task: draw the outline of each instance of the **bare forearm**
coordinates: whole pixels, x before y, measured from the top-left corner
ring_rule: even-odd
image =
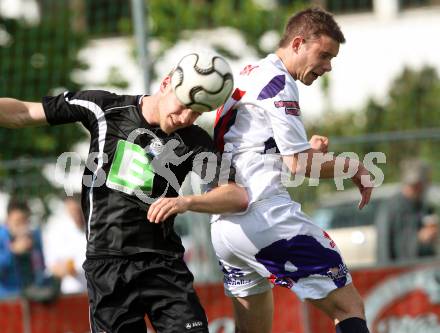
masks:
[[[240,212],[246,210],[248,203],[248,197],[245,189],[235,184],[229,184],[217,187],[210,191],[202,195],[197,195],[187,196],[186,199],[188,202],[188,210],[198,212],[216,214]]]
[[[319,174],[319,178],[327,179],[332,178],[336,178],[344,176],[348,171],[350,167],[357,169],[359,166],[359,161],[351,160],[347,158],[337,157],[332,157],[332,159],[328,161],[324,161],[320,166]],[[315,176],[310,174],[309,173],[308,177]],[[317,159],[319,162],[319,157]]]
[[[307,177],[316,178],[333,178],[342,177],[348,171],[351,162],[351,167],[358,167],[358,161],[350,160],[348,158],[334,157],[331,153],[325,154],[320,151],[313,149],[308,150],[292,156],[285,156],[282,158],[292,174],[301,174]]]
[[[44,124],[46,123],[45,115],[41,103],[25,102],[16,99],[8,98],[0,98],[0,127],[15,128],[19,128],[29,126]]]
[[[149,207],[147,215],[148,220],[153,223],[159,223],[164,221],[172,215],[182,213],[189,211],[214,214],[231,213],[245,211],[248,204],[248,198],[246,190],[232,182],[215,188],[209,192],[201,195],[193,195],[168,198],[164,197],[157,200]]]

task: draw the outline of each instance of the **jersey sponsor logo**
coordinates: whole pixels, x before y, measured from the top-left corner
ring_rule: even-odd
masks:
[[[142,134],[147,134],[153,137],[149,146],[145,148],[146,153],[139,151],[143,148],[138,145],[136,149],[140,153],[148,158],[150,166],[151,172],[160,176],[167,180],[167,184],[163,193],[158,196],[163,196],[167,193],[169,186],[173,187],[177,193],[180,189],[180,185],[176,176],[170,169],[170,165],[179,165],[192,155],[192,150],[183,155],[178,156],[174,150],[184,141],[176,132],[174,136],[178,139],[173,138],[169,140],[165,144],[153,133],[147,129],[143,128],[140,128],[131,132],[127,139],[130,143],[134,142],[137,137]],[[140,199],[144,202],[149,204],[153,203],[156,199],[148,197],[151,193],[151,188],[146,190],[142,188],[137,188],[130,192],[135,194]]]
[[[153,184],[154,172],[151,165],[151,161],[142,147],[133,143],[119,139],[112,164],[108,176],[106,183],[107,187],[132,195],[139,190],[145,193],[151,193]]]
[[[253,70],[259,67],[258,65],[252,65],[248,64],[250,65],[246,65],[240,73],[240,75],[250,75]]]
[[[284,108],[286,114],[296,116],[300,116],[301,114],[299,103],[296,101],[287,101],[279,100],[281,101],[276,101],[274,102],[274,106],[277,108]]]

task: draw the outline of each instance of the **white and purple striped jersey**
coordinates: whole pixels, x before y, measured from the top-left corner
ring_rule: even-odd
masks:
[[[297,85],[277,55],[271,54],[254,64],[247,65],[236,79],[236,88],[230,99],[217,112],[214,137],[217,148],[225,153],[229,153],[237,172],[237,182],[247,187],[250,197],[250,203],[265,199],[275,195],[288,195],[281,181],[282,164],[281,155],[290,155],[307,150],[310,146],[301,118]]]
[[[302,299],[320,299],[325,297],[333,290],[351,283],[351,277],[336,245],[326,232],[313,223],[308,216],[301,211],[301,204],[292,201],[283,184],[283,174],[290,175],[283,165],[281,156],[295,154],[311,148],[300,115],[297,85],[279,58],[274,53],[257,63],[246,66],[237,78],[236,88],[232,96],[218,112],[215,127],[215,142],[219,150],[223,152],[223,158],[231,158],[236,174],[236,182],[246,186],[250,199],[250,206],[245,214],[226,214],[213,217],[211,227],[211,238],[215,252],[223,271],[225,292],[230,297],[245,297],[262,293],[270,289],[272,284],[284,286],[292,290]]]

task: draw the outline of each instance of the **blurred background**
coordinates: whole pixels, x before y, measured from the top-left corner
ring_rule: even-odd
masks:
[[[308,88],[299,83],[302,116],[309,136],[316,133],[330,137],[330,150],[336,153],[355,152],[361,161],[371,152],[382,152],[384,157],[371,162],[384,174],[383,184],[376,189],[373,202],[362,211],[356,210],[358,196],[347,179],[343,184],[346,191],[338,191],[334,181],[307,182],[290,190],[291,195],[318,224],[326,229],[339,246],[353,273],[355,283],[364,295],[372,332],[380,333],[418,332],[422,326],[428,332],[440,332],[440,239],[438,233],[440,197],[440,42],[440,0],[166,0],[0,0],[0,95],[31,101],[40,101],[42,96],[58,94],[66,90],[103,89],[118,93],[141,94],[156,91],[159,81],[186,52],[196,50],[214,50],[227,58],[235,73],[249,63],[275,50],[286,20],[294,12],[311,5],[319,5],[334,13],[347,39],[333,63],[333,71]],[[20,130],[0,129],[0,225],[10,218],[7,207],[11,200],[27,203],[29,212],[24,214],[32,230],[39,230],[46,274],[58,276],[63,282],[82,270],[73,255],[85,251],[77,209],[64,198],[66,194],[80,192],[81,176],[88,150],[88,136],[80,124]],[[61,296],[50,293],[18,297],[5,294],[0,305],[0,332],[88,332],[87,305],[81,278],[69,286],[61,285]],[[222,277],[210,245],[209,234],[209,217],[201,214],[186,214],[179,216],[175,227],[181,235],[186,249],[186,259],[198,285],[201,298],[211,319],[211,332],[233,332],[230,307],[221,290]],[[276,291],[279,305],[273,332],[332,332],[327,319],[300,303],[293,295]],[[66,173],[56,168],[57,159],[63,152],[75,152],[81,159],[71,162]],[[198,124],[212,133],[214,117],[213,113],[203,115]],[[188,180],[183,191],[192,191],[192,182]]]

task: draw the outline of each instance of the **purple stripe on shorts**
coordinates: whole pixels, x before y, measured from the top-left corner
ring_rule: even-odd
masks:
[[[313,237],[306,235],[298,235],[288,240],[284,239],[279,240],[260,250],[255,256],[256,260],[266,267],[267,270],[280,280],[292,280],[296,283],[300,279],[316,274],[326,276],[332,279],[337,287],[342,287],[346,284],[348,271],[340,255],[337,251],[325,247]]]

